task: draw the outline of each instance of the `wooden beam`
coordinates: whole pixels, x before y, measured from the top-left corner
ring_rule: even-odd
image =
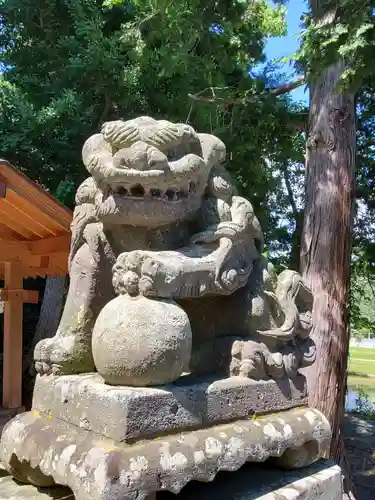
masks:
[[[22,337],[23,309],[22,294],[17,292],[13,294],[11,299],[4,303],[4,338],[3,361],[3,406],[6,408],[19,408],[22,404]],[[5,266],[5,285],[7,289],[20,290],[23,288],[23,283],[22,268],[16,264],[7,263]]]
[[[0,240],[0,261],[5,262],[9,262],[28,258],[31,254],[25,241],[14,241]]]
[[[24,212],[17,207],[12,205],[8,202],[6,198],[0,198],[0,211],[3,215],[2,216],[2,220],[7,226],[9,221],[16,222],[23,228],[29,231],[33,234],[40,238],[50,237],[51,233],[47,230],[36,220],[31,215]]]
[[[30,290],[18,289],[9,289],[5,288],[0,290],[0,300],[4,302],[11,301],[13,297],[17,297],[17,301],[20,297],[23,303],[28,303],[37,304],[39,299],[39,292]]]
[[[30,261],[34,258],[44,256],[60,255],[67,260],[70,248],[70,234],[31,241],[14,241],[0,240],[0,261],[4,262],[8,262],[16,260]],[[38,266],[35,261],[29,265]],[[48,267],[43,265],[41,264],[42,267]]]
[[[4,240],[22,241],[22,236],[0,222],[0,238]]]
[[[52,235],[54,235],[59,232],[61,232],[62,228],[53,218],[41,210],[39,206],[35,206],[28,201],[23,198],[16,192],[11,189],[8,189],[6,199],[11,205],[16,207],[20,210],[26,214],[30,215],[36,221],[48,232]]]
[[[33,255],[51,255],[56,253],[67,254],[67,259],[70,249],[70,244],[71,238],[70,233],[61,236],[57,236],[49,238],[45,238],[40,240],[36,240],[28,243],[30,250]]]
[[[15,214],[7,214],[2,208],[0,202],[0,219],[3,225],[8,227],[12,230],[21,235],[27,239],[31,239],[35,238],[35,234],[30,230],[19,220]],[[1,197],[0,200],[1,202]]]
[[[61,204],[42,188],[23,175],[20,171],[12,166],[9,162],[0,159],[0,173],[7,181],[8,187],[18,193],[23,198],[33,205],[38,207],[45,213],[52,217],[62,229],[68,230],[72,219],[72,215],[71,211]]]

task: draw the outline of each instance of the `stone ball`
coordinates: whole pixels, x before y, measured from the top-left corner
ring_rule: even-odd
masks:
[[[176,380],[183,372],[188,370],[190,360],[192,343],[192,334],[188,317],[181,307],[172,300],[149,299],[143,296],[131,297],[127,295],[121,295],[108,303],[101,311],[94,326],[92,340],[92,348],[95,365],[98,372],[108,384],[115,385],[140,386],[151,386],[165,384]]]

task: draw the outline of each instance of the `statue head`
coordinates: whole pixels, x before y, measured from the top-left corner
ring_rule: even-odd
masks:
[[[93,177],[98,187],[95,198],[96,213],[100,220],[137,226],[156,227],[193,216],[201,206],[212,167],[222,162],[225,158],[225,145],[217,138],[210,135],[196,133],[193,128],[185,124],[175,124],[162,120],[158,121],[148,117],[142,117],[127,121],[120,120],[106,123],[102,126],[101,133],[93,136],[83,146],[83,160],[86,167]]]

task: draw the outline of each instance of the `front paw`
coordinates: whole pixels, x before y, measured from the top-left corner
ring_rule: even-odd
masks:
[[[144,259],[141,271],[141,275],[139,283],[139,290],[143,295],[153,297],[172,298],[175,288],[173,284],[175,280],[175,276],[171,269],[168,270],[164,264],[154,258]]]
[[[120,254],[113,268],[113,277],[112,281],[114,289],[117,294],[128,294],[132,296],[140,294],[139,283],[141,277],[143,264],[146,258],[149,258],[147,252],[139,251],[133,251],[131,252],[125,252]]]
[[[165,265],[161,262],[157,260],[157,253],[144,251],[123,252],[118,258],[113,270],[113,285],[117,294],[123,294],[136,295],[141,294],[145,296],[156,297],[169,297],[169,293],[167,290],[168,276],[168,272]]]
[[[35,369],[41,375],[61,375],[88,372],[94,371],[94,365],[91,352],[91,342],[86,342],[78,339],[73,335],[60,336],[56,335],[55,337],[41,340],[36,346],[34,351]]]

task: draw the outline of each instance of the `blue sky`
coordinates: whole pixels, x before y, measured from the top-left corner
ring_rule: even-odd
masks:
[[[266,45],[266,52],[267,58],[271,60],[290,55],[298,49],[299,44],[298,35],[300,31],[301,17],[303,13],[307,11],[307,7],[304,0],[289,0],[287,7],[288,11],[287,16],[288,33],[286,37],[273,38],[268,41]],[[293,91],[291,95],[295,100],[300,101],[308,102],[308,93],[303,86]],[[287,63],[283,66],[283,71],[290,76],[292,80],[295,75],[293,67]]]

